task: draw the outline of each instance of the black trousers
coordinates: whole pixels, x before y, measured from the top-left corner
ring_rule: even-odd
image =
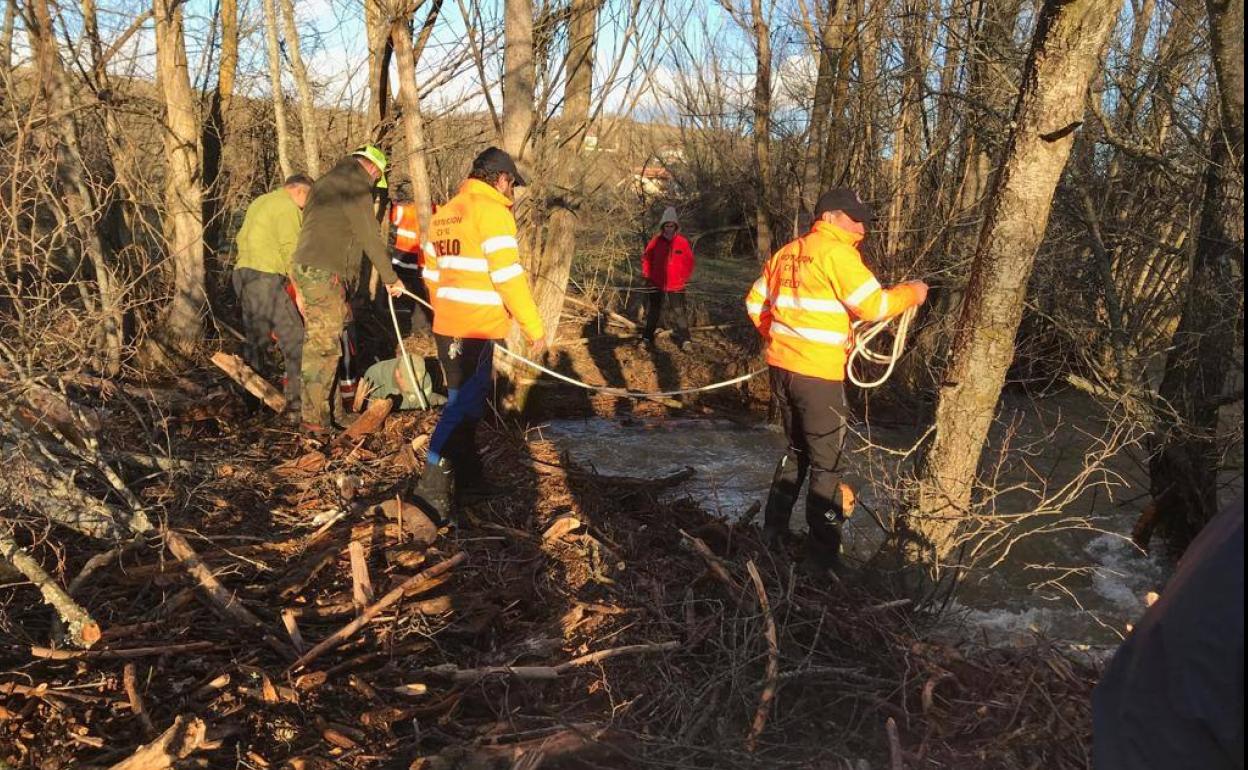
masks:
[[[816,556],[833,558],[839,552],[841,524],[845,517],[841,499],[839,467],[845,443],[847,406],[844,383],[798,374],[772,365],[770,372],[771,390],[778,403],[789,448],[775,469],[765,514],[765,527],[786,531],[803,482],[810,477],[806,508],[806,516],[812,545]]]
[[[304,341],[304,323],[293,301],[286,291],[287,278],[282,275],[245,268],[235,268],[232,274],[232,285],[240,304],[245,336],[244,359],[248,365],[263,376],[265,372],[266,351],[270,348],[270,335],[275,336],[284,360],[285,380],[285,395],[290,408],[297,409],[300,403],[302,350]]]
[[[650,341],[654,340],[661,314],[665,303],[669,306],[668,321],[674,325],[674,335],[678,343],[690,339],[687,312],[686,296],[683,291],[666,292],[656,288],[649,291],[648,308],[643,338]]]

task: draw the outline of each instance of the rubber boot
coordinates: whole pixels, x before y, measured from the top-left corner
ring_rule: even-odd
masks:
[[[455,480],[455,471],[452,462],[446,457],[442,457],[438,464],[434,465],[427,464],[413,493],[417,503],[424,513],[437,522],[443,525],[459,527],[460,523],[457,510],[454,504]]]
[[[783,546],[789,533],[789,525],[793,509],[796,504],[801,486],[802,475],[795,461],[787,454],[778,461],[764,511],[764,521],[763,536],[765,544],[770,548],[779,548]]]
[[[483,460],[480,454],[476,440],[476,435],[479,421],[472,420],[463,422],[452,437],[454,465],[456,469],[457,493],[467,498],[484,498],[501,496],[508,493],[508,489],[487,479]]]

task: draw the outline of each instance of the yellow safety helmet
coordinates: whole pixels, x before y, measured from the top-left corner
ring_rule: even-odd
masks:
[[[382,150],[376,146],[371,144],[367,144],[359,147],[351,153],[353,156],[365,158],[374,164],[378,169],[380,174],[375,184],[376,188],[386,189],[388,186],[385,173],[388,165],[388,161],[386,156]]]

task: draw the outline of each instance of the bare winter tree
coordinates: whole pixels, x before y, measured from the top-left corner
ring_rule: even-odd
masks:
[[[1160,390],[1158,446],[1150,464],[1152,493],[1163,530],[1175,547],[1183,548],[1218,511],[1218,473],[1223,461],[1218,435],[1220,407],[1244,395],[1224,393],[1228,376],[1238,359],[1242,367],[1242,347],[1237,355],[1237,329],[1242,326],[1244,247],[1244,110],[1244,0],[1206,0],[1217,85],[1217,122],[1210,139],[1210,158],[1206,168],[1197,242],[1181,318],[1175,331]]]
[[[197,99],[191,87],[186,55],[182,5],[176,0],[154,0],[154,16],[156,23],[156,62],[164,115],[162,127],[166,166],[165,193],[165,215],[168,255],[173,268],[173,294],[166,310],[162,337],[181,352],[186,352],[202,338],[204,314],[206,306],[203,242],[202,182],[198,143],[200,131]]]
[[[1108,37],[1121,6],[1120,0],[1077,0],[1063,3],[1050,0],[1041,10],[1013,121],[1015,126],[991,195],[991,204],[981,234],[951,356],[937,406],[934,440],[927,454],[918,487],[918,510],[910,523],[922,544],[938,562],[948,556],[960,522],[974,511],[972,498],[977,468],[1009,366],[1014,357],[1014,341],[1022,315],[1028,281],[1048,220],[1053,194],[1084,116],[1085,93],[1100,65]]]
[[[295,172],[290,155],[286,108],[282,85],[281,52],[277,4],[278,0],[262,0],[264,11],[264,21],[272,102],[279,169],[284,179]]]
[[[278,0],[285,34],[285,50],[290,60],[292,72],[299,97],[299,102],[306,171],[314,177],[319,176],[321,156],[319,135],[321,130],[316,115],[316,106],[307,68],[304,63],[296,21],[293,0]]]

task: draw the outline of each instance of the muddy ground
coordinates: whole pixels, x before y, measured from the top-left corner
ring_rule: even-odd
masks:
[[[730,526],[705,514],[694,500],[661,501],[659,492],[678,479],[606,478],[574,465],[531,428],[550,416],[716,414],[750,420],[766,413],[763,379],[682,402],[621,399],[543,385],[533,388],[525,418],[500,410],[483,436],[492,476],[512,490],[505,497],[467,502],[468,527],[434,532],[417,514],[401,515],[436,414],[395,414],[373,434],[317,446],[262,414],[247,414],[237,389],[214,370],[203,368],[179,380],[104,388],[65,384],[67,396],[104,416],[100,450],[159,526],[132,544],[101,543],[49,525],[34,512],[12,509],[23,543],[67,585],[91,558],[117,544],[74,595],[104,631],[89,651],[54,646],[53,614],[30,585],[12,580],[0,592],[0,767],[113,767],[159,736],[181,767],[244,768],[887,768],[1074,768],[1088,765],[1090,669],[1044,646],[971,652],[924,640],[928,618],[897,597],[866,590],[865,581],[808,574],[797,554],[767,552],[752,524]],[[555,353],[555,367],[584,379],[645,390],[702,385],[759,367],[746,328],[700,331],[692,354],[661,339],[657,352],[637,347],[628,328],[587,316],[569,325]],[[182,535],[227,594],[258,622],[244,622],[212,600],[195,570],[170,547],[170,532]]]

